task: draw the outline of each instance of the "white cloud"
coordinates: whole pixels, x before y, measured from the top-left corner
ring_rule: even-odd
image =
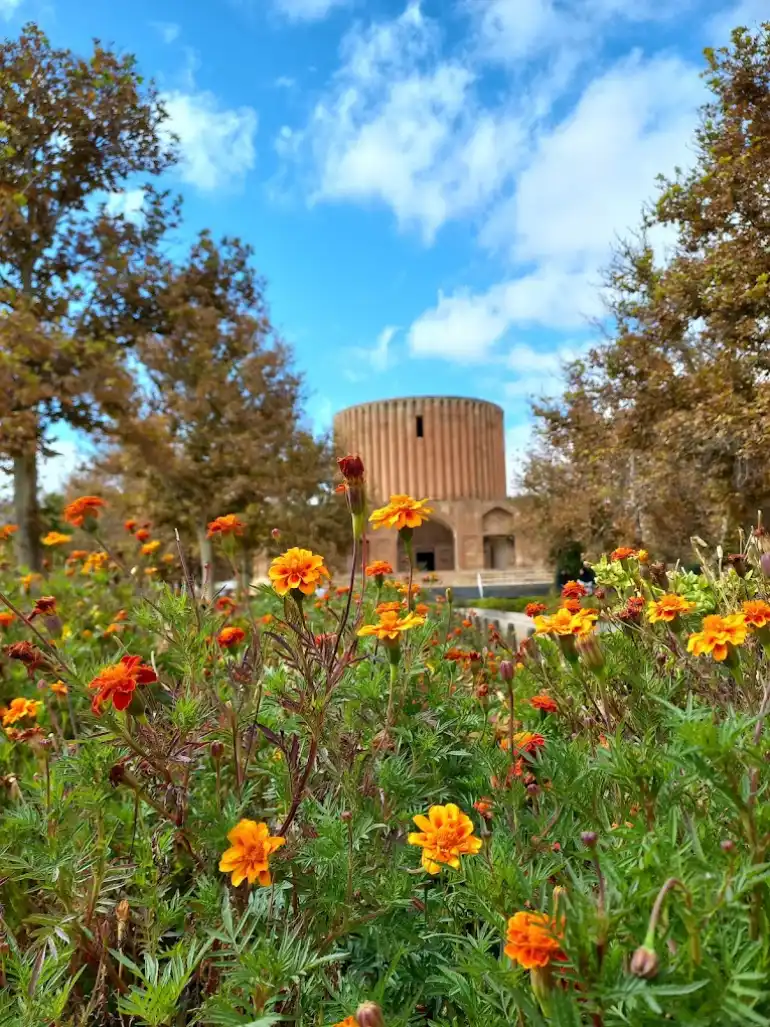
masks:
[[[144,203],[144,191],[139,188],[127,190],[123,192],[109,194],[106,200],[107,212],[112,215],[122,215],[129,221],[140,221]]]
[[[281,14],[292,21],[316,21],[324,19],[333,9],[348,6],[351,0],[273,0],[274,8]]]
[[[14,16],[19,7],[21,6],[22,0],[0,0],[0,16],[7,20]]]
[[[352,30],[343,42],[343,65],[334,78],[330,90],[316,106],[304,131],[293,132],[288,146],[285,135],[278,143],[281,154],[299,159],[309,158],[315,182],[312,200],[340,200],[383,203],[392,209],[402,227],[416,226],[428,242],[445,222],[483,208],[511,176],[522,141],[522,127],[506,110],[486,110],[478,103],[475,72],[460,60],[439,60],[440,35],[437,26],[421,14],[418,3],[411,3],[398,19]]]
[[[176,23],[159,21],[155,21],[150,24],[159,34],[164,43],[169,44],[173,43],[181,35],[181,27]]]
[[[296,81],[293,77],[287,76],[279,76],[274,81],[275,88],[291,90],[296,86]]]
[[[254,140],[258,121],[256,112],[250,107],[224,108],[213,94],[207,91],[185,92],[177,90],[165,94],[163,98],[169,117],[165,127],[179,137],[181,160],[178,172],[183,180],[204,191],[219,190],[239,183],[254,166],[256,159]]]
[[[346,357],[346,365],[348,369],[348,376],[351,381],[360,381],[363,377],[358,370],[362,364],[369,370],[384,372],[392,365],[393,360],[390,345],[393,339],[399,330],[398,326],[386,326],[379,334],[375,345],[369,348],[355,347],[349,351],[349,358]]]
[[[707,23],[708,41],[711,45],[720,46],[728,44],[730,35],[733,29],[739,26],[747,27],[751,30],[757,27],[761,22],[770,20],[770,11],[767,0],[738,0],[738,2],[725,8],[712,17]]]

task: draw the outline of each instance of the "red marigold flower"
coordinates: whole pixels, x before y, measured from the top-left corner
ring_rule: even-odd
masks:
[[[581,608],[580,599],[572,597],[574,598],[566,598],[562,604],[562,608],[573,614],[578,613]]]
[[[138,542],[143,543],[147,541],[150,537],[150,531],[146,528],[141,528],[135,532],[134,536]]]
[[[526,605],[525,610],[526,615],[531,618],[537,617],[545,612],[547,608],[546,604],[539,602],[531,602]]]
[[[241,627],[235,626],[227,626],[221,630],[217,636],[217,642],[221,648],[229,649],[239,644],[245,639],[246,635],[245,631]]]
[[[229,596],[224,595],[218,597],[215,602],[215,609],[219,612],[228,612],[232,610],[236,607],[235,601]]]
[[[136,530],[137,523],[136,519],[131,518],[124,521],[124,527],[127,532],[132,533]]]
[[[29,620],[33,619],[37,616],[50,616],[56,613],[56,598],[52,596],[44,596],[37,599],[29,616]]]
[[[98,516],[99,510],[106,505],[105,501],[99,497],[93,496],[85,496],[77,499],[66,506],[63,513],[64,520],[76,527],[82,527],[84,523],[90,520],[95,520]]]
[[[574,581],[568,581],[563,587],[561,593],[562,597],[566,599],[579,599],[583,597],[587,594],[587,591],[581,583],[573,580]]]
[[[545,745],[545,738],[541,735],[537,733],[526,731],[521,731],[514,734],[513,739],[515,753],[533,754]],[[506,737],[501,740],[501,748],[506,749],[509,747],[509,739]]]
[[[611,561],[616,562],[626,560],[637,556],[637,552],[635,549],[628,547],[620,547],[611,552]]]
[[[345,484],[349,486],[359,485],[363,484],[365,473],[363,461],[359,455],[355,454],[342,457],[338,461],[338,466],[342,475],[345,480]]]
[[[93,713],[97,716],[101,715],[103,705],[111,700],[114,708],[119,711],[125,710],[130,704],[137,686],[151,683],[157,680],[157,676],[152,667],[142,662],[142,657],[134,655],[124,655],[118,663],[103,667],[98,674],[89,684],[89,688],[95,691],[91,705]]]
[[[218,517],[208,524],[207,533],[207,538],[212,538],[218,535],[223,537],[228,536],[241,536],[247,525],[234,514],[229,514]]]
[[[553,713],[558,712],[558,705],[551,697],[543,694],[534,696],[530,701],[530,704],[533,708],[541,710],[548,713]]]

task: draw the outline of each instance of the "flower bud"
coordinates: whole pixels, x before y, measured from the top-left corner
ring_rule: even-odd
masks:
[[[597,639],[594,635],[589,635],[577,641],[576,646],[578,652],[585,666],[595,673],[599,673],[604,669],[605,661],[602,649]]]
[[[271,537],[276,541],[280,539],[281,533],[280,529],[276,527],[271,530]]]
[[[346,823],[352,822],[352,812],[346,810],[341,813],[341,820]]]
[[[501,679],[507,683],[513,680],[515,673],[515,668],[513,662],[509,660],[502,660],[500,663],[498,668]]]
[[[365,1002],[359,1006],[355,1016],[358,1027],[384,1027],[384,1021],[381,1009],[375,1002]]]
[[[762,553],[760,560],[760,567],[762,572],[765,577],[770,577],[770,553]]]
[[[730,853],[734,851],[735,845],[734,841],[730,839],[723,839],[720,843],[720,847],[722,851],[726,853]]]
[[[354,538],[358,540],[362,540],[365,526],[366,512],[365,476],[363,461],[359,455],[350,455],[338,459],[338,465],[344,481],[341,487],[345,493],[348,506],[351,516]]]
[[[224,753],[224,744],[220,741],[213,741],[210,746],[210,753],[213,760],[217,762],[221,759]]]
[[[451,605],[453,604],[454,595],[453,594],[453,589],[450,587],[446,587],[445,594],[446,602]]]
[[[736,573],[740,578],[744,578],[747,572],[748,567],[745,555],[741,553],[734,553],[727,556],[725,561]]]
[[[581,840],[586,847],[594,849],[598,841],[598,836],[596,832],[592,831],[585,831],[581,833]]]
[[[657,954],[653,949],[643,945],[638,948],[634,953],[631,959],[630,968],[631,973],[638,977],[645,979],[652,979],[657,975],[659,968],[659,960]]]

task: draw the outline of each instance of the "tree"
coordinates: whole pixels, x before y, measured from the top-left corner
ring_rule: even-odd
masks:
[[[331,460],[328,447],[300,428],[302,382],[291,363],[292,352],[277,335],[269,319],[262,281],[251,266],[252,251],[237,240],[224,240],[218,247],[207,233],[202,233],[182,266],[168,268],[159,303],[162,328],[143,337],[137,345],[139,391],[134,416],[121,422],[123,449],[117,456],[127,475],[144,482],[152,519],[196,535],[202,564],[212,564],[211,544],[206,535],[207,523],[223,512],[245,512],[250,527],[245,539],[246,551],[266,545],[271,527],[300,507],[309,521],[307,502],[321,503],[324,483],[331,480]]]
[[[144,215],[139,225],[108,211],[107,198],[124,190],[127,178],[139,174],[160,175],[175,159],[163,136],[164,109],[153,86],[144,86],[132,57],[115,55],[97,42],[89,59],[53,47],[35,24],[28,24],[19,38],[0,44],[0,393],[3,401],[0,452],[12,461],[19,559],[24,565],[38,566],[37,458],[56,422],[91,430],[121,407],[128,380],[122,358],[143,319],[152,317],[158,242],[174,213],[165,194],[146,187]]]
[[[584,502],[594,511],[610,506],[609,533],[649,538],[670,553],[681,552],[690,534],[712,534],[725,543],[736,539],[736,529],[749,523],[770,492],[764,425],[770,409],[770,27],[768,22],[754,35],[741,28],[733,33],[731,46],[706,53],[706,78],[714,98],[704,107],[702,122],[695,136],[696,161],[691,171],[662,181],[658,201],[646,212],[640,237],[620,247],[607,273],[611,329],[606,340],[592,349],[582,368],[573,367],[570,387],[560,401],[537,408],[542,448],[529,463],[524,479],[535,492],[540,481],[541,507],[563,502],[569,488],[582,478]],[[677,235],[673,253],[664,265],[656,263],[648,232],[662,228]]]

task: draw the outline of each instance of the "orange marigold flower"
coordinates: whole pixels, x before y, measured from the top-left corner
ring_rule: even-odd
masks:
[[[440,873],[442,863],[459,869],[461,855],[478,853],[482,846],[482,840],[473,835],[474,827],[469,817],[459,809],[457,805],[450,803],[444,806],[436,805],[430,807],[427,816],[419,814],[412,818],[420,831],[408,834],[408,844],[423,847],[421,862],[423,867],[430,874]]]
[[[58,680],[50,685],[50,691],[54,694],[62,697],[67,695],[69,690],[65,682]]]
[[[578,599],[582,598],[587,594],[587,590],[585,588],[580,582],[572,580],[567,582],[563,587],[561,591],[561,596],[566,599]]]
[[[228,612],[236,608],[236,603],[232,597],[226,595],[222,595],[217,598],[214,605],[216,610],[220,612]]]
[[[515,754],[533,754],[540,748],[545,747],[545,738],[540,734],[528,731],[515,732],[513,738]],[[504,749],[509,749],[509,739],[505,736],[501,741],[500,746]]]
[[[64,520],[75,527],[82,527],[87,520],[98,518],[99,510],[106,505],[105,501],[99,497],[93,496],[85,496],[77,499],[66,506],[63,513]]]
[[[164,553],[161,559],[163,563],[167,564],[171,564],[175,562],[175,557],[173,553]]]
[[[65,544],[71,541],[72,536],[56,531],[49,531],[42,539],[42,544],[48,547],[51,547]]]
[[[274,619],[273,614],[268,613],[261,616],[259,620],[261,624],[266,626],[271,624]]]
[[[293,590],[298,590],[304,595],[311,595],[321,583],[323,577],[330,578],[330,574],[325,566],[323,557],[305,549],[293,547],[273,560],[268,572],[274,588],[278,595],[284,596]]]
[[[564,600],[561,605],[561,608],[567,610],[573,614],[579,612],[581,608],[581,604],[578,598],[571,597]]]
[[[121,622],[127,620],[127,613],[125,609],[119,609],[113,617],[113,621],[117,622]]]
[[[632,549],[627,546],[622,546],[618,549],[614,549],[610,555],[610,560],[630,560],[632,556],[636,556],[636,550]]]
[[[137,520],[133,518],[130,518],[124,521],[124,529],[129,533],[134,533],[137,527]]]
[[[419,603],[415,605],[414,611],[417,615],[422,617],[426,617],[429,612],[429,606],[424,603]]]
[[[103,630],[103,636],[108,636],[112,634],[116,634],[122,632],[124,629],[125,625],[113,622],[112,622]]]
[[[0,611],[0,626],[5,628],[9,626],[15,620],[15,616],[12,612],[8,611]]]
[[[268,886],[272,883],[269,868],[269,856],[285,843],[285,837],[270,836],[268,825],[243,818],[226,836],[231,845],[221,856],[219,870],[230,875],[233,886],[237,887],[246,879],[251,886],[257,880],[261,886]]]
[[[387,601],[379,604],[375,609],[375,613],[379,616],[385,613],[391,612],[400,613],[404,610],[404,604],[400,601]]]
[[[340,586],[335,588],[335,594],[337,597],[347,595],[350,590],[350,586]]]
[[[505,954],[526,969],[546,968],[552,961],[559,961],[564,959],[561,947],[562,930],[554,918],[540,912],[519,911],[508,920],[506,937]]]
[[[535,696],[530,700],[530,704],[533,708],[541,710],[545,712],[552,713],[558,712],[558,704],[548,695],[541,694]]]
[[[131,703],[136,687],[156,681],[157,677],[152,667],[143,663],[140,656],[124,655],[118,663],[103,667],[98,674],[89,684],[89,688],[95,691],[91,705],[93,713],[97,716],[101,715],[103,705],[111,700],[114,708],[119,711],[125,710]]]
[[[245,639],[246,634],[243,628],[236,626],[227,626],[222,629],[217,636],[217,642],[221,648],[229,649],[241,643]]]
[[[358,1022],[354,1016],[348,1016],[343,1020],[332,1026],[334,1027],[358,1027]]]
[[[724,617],[717,615],[711,615],[704,618],[701,631],[689,635],[687,649],[695,655],[710,653],[716,661],[721,662],[727,659],[732,647],[736,647],[744,643],[748,632],[748,626],[742,612]]]
[[[141,528],[135,532],[134,536],[137,541],[141,543],[146,542],[150,537],[150,533],[149,529],[145,528]]]
[[[212,538],[218,535],[223,537],[228,536],[241,536],[247,525],[234,514],[229,514],[218,517],[208,524],[207,531],[207,537]]]
[[[383,527],[394,528],[399,531],[417,528],[425,521],[432,512],[427,506],[428,500],[416,500],[410,496],[402,494],[391,495],[389,503],[385,506],[372,512],[369,519],[375,530]]]
[[[86,550],[72,550],[69,555],[66,562],[69,564],[75,562],[86,559],[89,555],[89,552]]]
[[[408,582],[395,582],[394,585],[395,589],[401,594],[407,596],[409,595],[410,589]],[[421,593],[421,589],[419,585],[414,582],[411,587],[411,593],[414,597]]]
[[[483,798],[476,801],[473,805],[482,818],[487,821],[492,819],[492,815],[493,805],[490,799]]]
[[[157,539],[148,542],[142,545],[140,551],[141,555],[148,556],[156,552],[161,547],[161,542]]]
[[[636,558],[639,563],[645,564],[649,562],[649,552],[645,549],[639,549],[636,553]]]
[[[764,600],[753,600],[742,603],[742,612],[747,625],[752,628],[760,629],[766,627],[770,624],[770,604]]]
[[[525,608],[525,615],[531,618],[534,618],[544,613],[547,608],[546,604],[539,602],[530,602]]]
[[[9,707],[3,709],[0,713],[3,727],[7,727],[12,725],[25,718],[35,719],[39,711],[43,705],[42,701],[28,699],[19,697],[12,700]]]
[[[657,600],[649,602],[647,610],[650,623],[664,622],[671,623],[677,617],[693,610],[696,604],[677,594],[665,594]]]
[[[18,525],[14,524],[8,524],[0,528],[0,541],[8,541],[18,530]]]
[[[387,561],[377,560],[366,566],[365,572],[368,577],[375,577],[393,574],[393,567]]]
[[[85,575],[89,574],[93,571],[98,571],[103,569],[109,560],[108,554],[103,551],[96,551],[88,554],[82,566],[81,573]]]
[[[361,637],[375,636],[378,640],[388,643],[397,642],[401,633],[425,623],[424,618],[412,613],[406,614],[403,618],[399,618],[399,613],[395,611],[387,611],[381,614],[377,624],[365,625],[359,629],[358,634]]]

